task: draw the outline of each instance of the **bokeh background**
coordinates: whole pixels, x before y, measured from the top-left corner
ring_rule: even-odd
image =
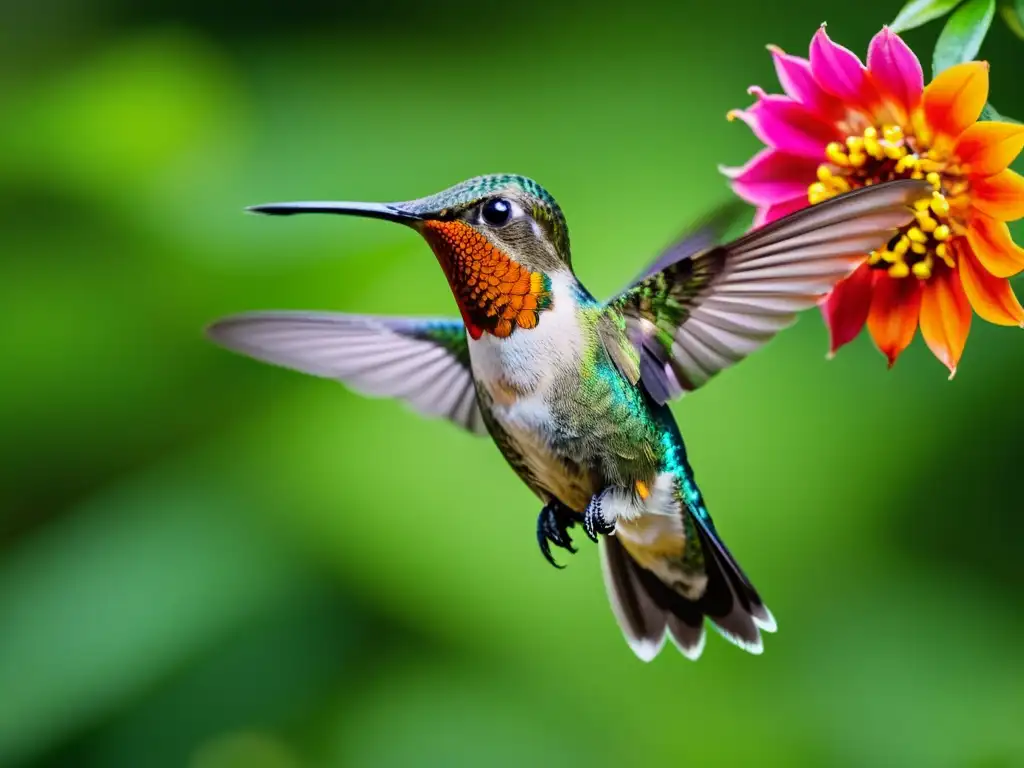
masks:
[[[630,654],[606,604],[595,547],[585,543],[563,572],[544,564],[533,537],[537,503],[489,444],[388,402],[362,400],[336,385],[260,365],[209,346],[200,331],[209,320],[256,307],[450,315],[455,308],[430,253],[411,231],[377,222],[323,218],[272,220],[244,215],[245,204],[301,198],[399,199],[422,195],[477,173],[513,171],[539,178],[559,199],[569,216],[579,274],[598,295],[611,293],[695,217],[729,195],[715,165],[741,163],[757,145],[744,126],[723,119],[751,83],[775,87],[766,42],[801,52],[823,19],[834,38],[861,52],[897,3],[740,0],[557,5],[546,2],[204,3],[197,0],[43,0],[6,4],[0,32],[0,298],[5,324],[0,341],[0,766],[291,768],[326,766],[902,765],[995,767],[1024,765],[1021,459],[1024,335],[977,321],[954,383],[918,339],[891,373],[865,337],[826,364],[826,330],[812,313],[764,350],[675,407],[717,525],[780,620],[758,659],[713,636],[697,665],[670,651],[646,666]],[[1024,48],[997,20],[981,54],[992,62],[993,101],[1003,113],[1024,117],[1019,75]],[[938,23],[905,36],[927,62]]]

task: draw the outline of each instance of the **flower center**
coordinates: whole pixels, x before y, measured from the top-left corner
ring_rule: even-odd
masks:
[[[949,240],[965,231],[963,221],[956,213],[968,190],[968,185],[948,156],[936,152],[913,136],[905,136],[900,125],[868,126],[861,135],[849,135],[844,143],[832,142],[826,148],[827,161],[817,168],[817,181],[808,187],[809,203],[814,204],[854,189],[896,179],[926,179],[934,189],[932,197],[915,203],[915,221],[898,232],[886,246],[871,253],[867,261],[874,269],[885,269],[892,278],[903,278],[912,275],[921,280],[928,280],[939,262],[950,268],[955,268],[954,255]]]

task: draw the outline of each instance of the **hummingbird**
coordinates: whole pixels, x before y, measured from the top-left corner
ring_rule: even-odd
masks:
[[[535,531],[542,555],[555,566],[551,546],[576,553],[570,532],[577,524],[599,546],[604,580],[613,612],[629,646],[644,662],[655,658],[669,638],[684,656],[697,660],[705,646],[705,620],[725,638],[751,653],[763,652],[762,632],[775,632],[776,620],[718,534],[698,485],[669,402],[696,389],[761,346],[830,292],[831,288],[912,220],[912,204],[931,192],[925,181],[901,180],[858,189],[776,220],[720,245],[720,222],[706,224],[665,251],[626,288],[605,302],[595,298],[574,274],[566,217],[553,197],[535,181],[516,174],[476,177],[429,196],[404,202],[297,202],[256,205],[248,210],[269,215],[320,213],[380,219],[413,228],[427,241],[446,279],[460,314],[458,319],[359,315],[329,312],[277,311],[244,313],[219,320],[206,329],[214,343],[264,362],[340,382],[367,396],[397,398],[426,416],[444,418],[474,435],[489,436],[512,469],[540,501]],[[621,223],[630,207],[619,202],[608,215]]]

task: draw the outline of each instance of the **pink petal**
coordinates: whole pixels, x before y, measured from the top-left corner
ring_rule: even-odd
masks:
[[[762,207],[759,207],[755,213],[752,226],[756,228],[763,226],[786,216],[808,206],[809,202],[806,193],[799,196],[785,201]]]
[[[825,122],[806,107],[786,96],[764,93],[761,89],[754,87],[749,90],[759,97],[757,102],[746,110],[733,110],[728,115],[729,119],[739,119],[747,124],[758,138],[766,144],[787,153],[815,159],[821,162],[824,157],[824,150],[828,143],[842,138],[835,124]]]
[[[864,327],[870,308],[876,271],[865,262],[858,267],[853,273],[836,285],[821,305],[821,310],[830,335],[830,358],[840,348],[854,339]]]
[[[842,115],[844,108],[841,101],[823,90],[813,77],[810,62],[806,59],[788,54],[776,46],[767,46],[772,55],[778,78],[786,94],[824,117],[836,119]]]
[[[730,179],[734,192],[748,202],[757,206],[765,206],[799,197],[806,198],[808,185],[814,182],[818,161],[787,154],[771,148],[764,148],[741,168],[723,168],[719,169]]]
[[[872,80],[878,89],[893,100],[900,106],[905,115],[909,115],[920,103],[924,88],[922,67],[917,57],[902,39],[886,26],[870,42],[868,53],[868,67]]]
[[[864,66],[856,55],[846,48],[831,41],[822,25],[812,39],[810,50],[810,62],[814,78],[824,90],[848,103],[869,109],[873,108],[877,98]]]

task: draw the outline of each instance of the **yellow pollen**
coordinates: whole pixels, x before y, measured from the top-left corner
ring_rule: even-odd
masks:
[[[897,144],[902,142],[904,138],[904,134],[902,128],[896,125],[887,125],[883,127],[883,136],[886,141],[892,144]]]
[[[826,156],[833,164],[841,167],[845,167],[849,166],[849,159],[842,144],[835,142],[830,142],[826,148]]]
[[[912,155],[905,155],[899,159],[894,170],[896,174],[901,174],[910,171],[916,170],[918,165],[917,158]]]
[[[950,209],[949,203],[943,195],[939,192],[935,192],[930,202],[930,207],[934,214],[939,217],[945,217],[949,215]]]
[[[815,204],[828,199],[833,196],[823,183],[819,182],[811,185],[808,190],[808,196],[810,204]]]
[[[883,247],[868,255],[867,263],[874,268],[886,270],[888,275],[896,279],[912,276],[920,280],[929,280],[934,276],[936,268],[956,268],[955,253],[948,241],[963,232],[962,212],[968,210],[968,184],[958,168],[945,152],[936,153],[930,145],[931,137],[922,133],[919,127],[884,124],[866,127],[860,135],[849,135],[841,142],[830,142],[825,149],[825,161],[816,168],[816,178],[807,188],[808,201],[813,205],[850,190],[901,178],[925,179],[933,190],[931,197],[913,202],[915,219]]]
[[[887,158],[891,160],[898,160],[906,155],[906,149],[900,146],[889,144],[882,145],[882,148],[884,153]]]

